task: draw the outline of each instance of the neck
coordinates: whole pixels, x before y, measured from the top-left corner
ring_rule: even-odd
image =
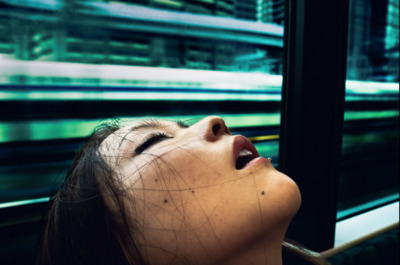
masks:
[[[265,237],[247,247],[236,254],[230,257],[228,261],[223,265],[239,265],[243,264],[254,265],[282,265],[282,244],[284,239],[284,235],[280,235],[272,236],[272,238],[270,233],[268,238]]]

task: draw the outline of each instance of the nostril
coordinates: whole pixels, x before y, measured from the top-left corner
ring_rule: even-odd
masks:
[[[214,135],[216,136],[220,130],[221,126],[220,124],[215,124],[214,126],[213,124],[212,130]]]

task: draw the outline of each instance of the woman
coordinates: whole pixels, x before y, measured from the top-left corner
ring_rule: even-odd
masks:
[[[273,265],[296,264],[303,260],[307,264],[323,264],[322,260],[311,253],[284,240],[286,229],[299,207],[301,198],[297,185],[288,177],[274,168],[268,159],[259,156],[254,146],[243,136],[232,136],[221,117],[210,116],[189,127],[179,122],[149,120],[120,128],[117,124],[101,126],[89,137],[81,151],[77,154],[64,183],[54,199],[50,212],[39,260],[39,264],[148,264],[152,265],[175,264],[269,264]],[[282,261],[282,248],[284,253],[286,260]]]

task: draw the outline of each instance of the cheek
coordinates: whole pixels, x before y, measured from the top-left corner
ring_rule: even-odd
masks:
[[[183,143],[179,145],[174,145],[173,151],[167,150],[169,151],[157,150],[159,151],[156,157],[149,165],[160,177],[165,183],[164,189],[173,190],[180,190],[201,188],[219,184],[229,180],[229,176],[233,176],[228,162],[230,162],[230,154],[224,153],[217,150],[210,150],[205,144],[196,142],[192,143]]]
[[[213,255],[218,255],[219,231],[214,230],[218,227],[217,222],[220,215],[214,215],[215,211],[219,211],[230,201],[226,196],[225,190],[230,188],[224,187],[222,173],[214,169],[215,165],[208,165],[207,161],[208,157],[202,158],[199,153],[182,150],[161,154],[144,167],[138,170],[130,180],[131,191],[135,204],[135,219],[139,221],[144,233],[143,244],[154,246],[150,249],[146,248],[146,252],[152,252],[156,256],[167,258],[161,253],[156,253],[158,249],[163,249],[167,253],[173,253],[179,256],[189,255],[194,257],[207,256],[201,251],[205,251]],[[208,246],[206,250],[201,246]],[[184,254],[179,252],[185,250]]]

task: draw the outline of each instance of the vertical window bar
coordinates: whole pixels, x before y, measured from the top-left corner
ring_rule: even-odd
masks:
[[[321,251],[333,247],[337,205],[337,198],[341,151],[345,90],[348,16],[349,0],[332,1],[300,0],[286,0],[285,35],[284,81],[282,94],[281,136],[279,154],[279,165],[280,169],[294,179],[299,186],[302,193],[302,206],[288,231],[287,237],[302,242],[305,246],[317,251]]]

